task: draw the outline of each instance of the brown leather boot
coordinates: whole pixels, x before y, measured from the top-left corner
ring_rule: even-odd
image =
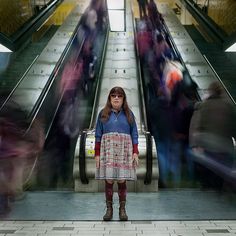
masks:
[[[113,216],[113,212],[112,201],[106,201],[107,210],[106,211],[105,215],[103,216],[103,220],[106,221],[110,221],[111,220]]]
[[[128,217],[126,213],[125,207],[126,201],[120,201],[119,216],[120,220],[123,221],[127,221],[128,219]]]

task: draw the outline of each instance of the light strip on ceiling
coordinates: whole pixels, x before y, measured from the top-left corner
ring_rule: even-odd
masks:
[[[122,0],[123,1],[117,0],[107,0],[107,3],[108,9],[112,10],[111,9],[117,10],[119,9],[121,10],[122,9],[123,11],[124,7],[124,1]]]
[[[4,46],[5,45],[0,44],[0,52],[13,52],[11,50]]]
[[[224,51],[226,52],[236,52],[236,43],[235,43],[229,47]]]
[[[125,31],[125,11],[124,0],[107,0],[108,13],[110,25],[110,29],[111,31],[115,31],[120,32]]]

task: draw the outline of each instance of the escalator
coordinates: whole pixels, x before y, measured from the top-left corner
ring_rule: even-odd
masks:
[[[135,183],[128,183],[130,191],[157,191],[159,174],[158,169],[155,146],[153,140],[148,131],[148,118],[145,105],[152,109],[151,105],[149,102],[150,97],[147,93],[147,89],[142,81],[131,80],[136,77],[139,78],[139,65],[132,60],[136,58],[133,47],[129,46],[134,44],[134,30],[129,20],[132,17],[129,4],[127,4],[126,20],[127,32],[109,32],[109,36],[107,40],[107,51],[104,60],[104,68],[96,94],[92,117],[89,128],[78,138],[75,151],[73,175],[75,180],[75,191],[82,192],[92,192],[103,191],[103,183],[94,179],[95,173],[94,150],[95,139],[94,134],[95,123],[98,113],[105,104],[108,92],[113,86],[121,86],[125,89],[131,109],[133,110],[136,118],[139,132],[139,142],[141,163],[137,173],[138,181]],[[175,60],[182,64],[184,76],[184,92],[190,105],[187,118],[189,124],[192,112],[191,107],[197,101],[204,99],[205,94],[202,93],[209,85],[213,81],[217,81],[218,77],[199,53],[186,32],[182,32],[180,27],[176,25],[176,20],[165,4],[161,9],[165,15],[164,29],[169,45],[173,48]],[[192,169],[188,172],[190,179],[193,172],[193,162],[200,162],[196,156],[193,160],[186,159],[184,163],[186,169]],[[188,178],[186,183],[181,183],[183,187],[193,187],[192,182],[188,183]],[[188,135],[188,127],[185,127],[187,131],[186,135]],[[231,175],[233,170],[229,170]],[[230,100],[230,96],[226,99]],[[180,185],[174,185],[175,187]]]
[[[32,124],[37,120],[41,120],[43,122],[45,133],[45,148],[43,154],[39,157],[34,157],[27,167],[24,179],[25,179],[25,186],[31,189],[48,188],[48,182],[52,177],[52,172],[49,168],[48,173],[44,172],[45,163],[49,167],[56,168],[52,165],[48,165],[55,156],[48,156],[49,152],[48,151],[55,148],[55,142],[52,146],[52,141],[55,140],[54,134],[57,129],[58,115],[63,94],[59,92],[60,83],[63,71],[66,64],[70,63],[71,54],[75,51],[79,57],[86,37],[81,31],[83,32],[80,22],[81,16],[81,9],[77,7],[58,30],[51,40],[32,66],[29,69],[1,105],[1,112],[7,110],[9,104],[16,102],[26,114],[26,119],[29,126],[26,128],[25,132],[31,129]],[[88,107],[89,107],[87,97],[80,103],[81,119],[81,127],[86,123],[86,119],[90,113]],[[95,44],[100,46],[96,51],[98,58],[98,65],[99,65],[101,50],[102,52],[103,33],[100,33],[95,41]],[[46,182],[41,183],[38,177],[43,175],[48,177]],[[81,38],[77,38],[79,34]],[[86,107],[86,111],[82,111]],[[73,33],[71,36],[71,30]],[[70,169],[68,172],[72,172]]]
[[[126,10],[126,32],[109,32],[106,44],[106,53],[103,60],[103,68],[100,80],[100,82],[97,87],[94,103],[92,115],[89,128],[82,133],[78,138],[75,151],[73,175],[75,183],[74,185],[75,191],[84,192],[95,192],[102,191],[103,187],[103,183],[94,179],[95,171],[94,151],[95,137],[95,124],[99,111],[102,109],[106,102],[107,96],[111,88],[115,86],[121,86],[125,90],[129,105],[135,116],[139,134],[139,159],[140,157],[139,167],[137,170],[137,181],[128,182],[128,187],[130,191],[139,192],[157,191],[158,187],[158,169],[155,146],[148,130],[146,118],[146,110],[143,98],[142,83],[140,79],[139,66],[137,63],[134,44],[134,28],[130,1],[127,1]]]

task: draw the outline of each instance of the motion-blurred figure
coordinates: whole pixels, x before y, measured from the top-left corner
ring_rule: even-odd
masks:
[[[88,95],[92,90],[95,79],[95,67],[97,59],[97,56],[94,54],[93,49],[92,43],[91,43],[88,41],[84,43],[81,55],[81,57],[83,61],[82,83],[82,88],[84,95]]]
[[[157,90],[159,86],[163,86],[162,77],[163,79],[163,73],[165,77],[165,75],[164,72],[168,70],[165,69],[168,63],[169,64],[170,63],[166,62],[170,57],[172,49],[169,46],[165,39],[163,34],[159,33],[158,33],[154,35],[154,39],[153,52],[154,53],[150,54],[149,59],[150,68],[152,76],[152,81],[153,85]]]
[[[147,21],[143,19],[138,22],[137,42],[138,44],[139,54],[141,61],[141,63],[146,63],[148,59],[149,54],[152,49],[153,42],[152,37],[152,33],[148,26],[148,25]]]
[[[150,108],[150,115],[152,126],[152,134],[155,140],[158,157],[158,162],[160,175],[159,180],[159,188],[167,187],[168,178],[170,173],[170,159],[171,141],[171,137],[173,126],[172,128],[171,111],[170,102],[165,95],[164,88],[160,87],[157,92],[157,96],[151,100]]]
[[[152,24],[154,30],[155,29],[161,30],[162,26],[162,22],[163,20],[162,16],[159,12],[157,8],[156,4],[154,0],[150,0],[147,6],[148,12],[148,16]]]
[[[90,8],[94,9],[96,11],[97,15],[97,22],[96,20],[97,27],[99,31],[102,30],[102,32],[105,28],[107,14],[106,7],[106,1],[104,0],[92,0],[90,6]]]
[[[146,8],[148,3],[147,0],[137,0],[138,2],[139,7],[140,19],[144,17],[148,17],[147,16]]]
[[[198,109],[194,111],[191,123],[190,136],[190,146],[195,152],[199,152],[203,153],[208,154],[219,162],[228,166],[232,166],[233,162],[233,153],[234,151],[233,140],[236,136],[236,113],[234,105],[230,102],[224,97],[224,91],[221,84],[217,81],[211,83],[208,88],[209,96],[207,99],[200,104],[196,105]]]
[[[0,118],[0,213],[5,214],[9,209],[9,198],[13,199],[21,197],[23,193],[23,184],[25,180],[28,173],[26,173],[35,158],[38,156],[42,149],[44,144],[44,132],[42,124],[39,120],[34,120],[32,124],[27,122],[27,113],[21,109],[19,105],[14,102],[10,101],[1,109]]]

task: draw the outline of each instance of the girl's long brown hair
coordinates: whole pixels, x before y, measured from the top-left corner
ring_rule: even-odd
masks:
[[[120,87],[114,87],[110,90],[105,107],[102,110],[101,114],[101,118],[102,122],[106,122],[108,119],[111,113],[112,106],[111,103],[111,94],[115,94],[122,95],[123,97],[123,103],[122,107],[124,111],[126,116],[129,123],[130,124],[132,124],[133,120],[133,117],[129,108],[126,97],[125,91]]]

